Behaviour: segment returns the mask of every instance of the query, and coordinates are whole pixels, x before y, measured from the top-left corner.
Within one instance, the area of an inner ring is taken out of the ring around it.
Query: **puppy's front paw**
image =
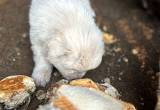
[[[50,68],[41,67],[41,68],[36,67],[33,72],[32,74],[32,78],[33,78],[37,86],[41,86],[45,87],[45,85],[49,82],[51,75],[52,69]]]

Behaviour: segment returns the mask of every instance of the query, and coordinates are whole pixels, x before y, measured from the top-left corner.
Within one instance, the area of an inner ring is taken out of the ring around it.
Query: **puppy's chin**
[[[78,79],[83,77],[86,73],[87,72],[77,72],[73,73],[66,73],[62,74],[64,78],[68,79],[66,80]]]

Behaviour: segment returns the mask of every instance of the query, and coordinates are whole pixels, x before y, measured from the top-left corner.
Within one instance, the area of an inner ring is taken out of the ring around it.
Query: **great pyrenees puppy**
[[[38,86],[45,86],[47,82],[49,82],[51,75],[53,64],[57,68],[62,75],[67,79],[72,79],[79,78],[83,77],[88,70],[94,69],[100,65],[104,51],[104,45],[102,37],[102,33],[96,24],[94,18],[95,14],[90,5],[90,0],[32,0],[30,11],[29,19],[30,25],[30,37],[34,58],[35,65],[33,71],[32,76]]]

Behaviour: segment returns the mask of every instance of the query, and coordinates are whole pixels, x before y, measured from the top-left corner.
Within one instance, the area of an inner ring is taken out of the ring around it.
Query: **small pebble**
[[[120,77],[117,79],[121,81],[122,80]]]
[[[114,50],[113,48],[114,52],[118,53],[116,52],[121,52],[122,50],[122,49],[118,47],[119,48],[114,48]]]
[[[18,51],[17,56],[20,56],[22,54],[19,52]]]
[[[124,57],[123,56],[123,61],[126,63],[128,63],[128,58]]]
[[[17,59],[13,58],[12,61],[15,62],[16,60]]]
[[[120,57],[117,61],[119,64],[121,62],[121,58]]]
[[[25,34],[24,32],[22,35],[23,38],[26,38],[27,36],[26,32]]]
[[[106,32],[107,30],[107,26],[104,25],[103,27],[103,31]]]
[[[122,72],[120,72],[119,75],[121,76],[125,73]]]
[[[132,49],[132,54],[137,55],[138,54],[138,50],[136,49]]]

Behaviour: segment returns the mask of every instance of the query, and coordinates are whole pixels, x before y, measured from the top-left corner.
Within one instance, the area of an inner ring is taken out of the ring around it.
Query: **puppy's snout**
[[[78,72],[76,73],[80,76],[78,77],[81,78],[87,73],[85,72]]]
[[[85,72],[73,72],[71,73],[67,73],[64,75],[63,76],[67,79],[69,80],[81,78],[87,73]]]

